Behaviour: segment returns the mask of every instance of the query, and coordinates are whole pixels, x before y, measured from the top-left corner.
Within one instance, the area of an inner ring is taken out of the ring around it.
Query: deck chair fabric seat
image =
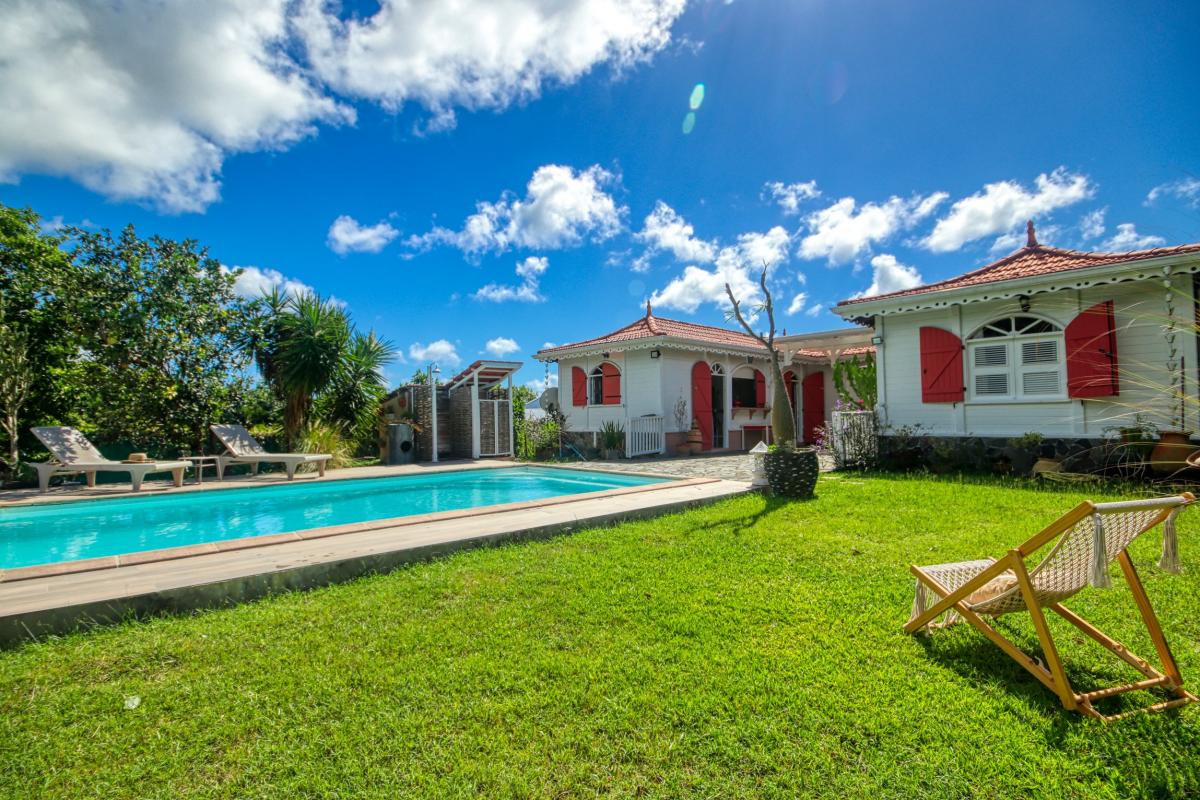
[[[1126,548],[1138,537],[1157,526],[1163,525],[1163,553],[1158,566],[1176,573],[1179,569],[1175,517],[1196,499],[1189,493],[1157,499],[1111,503],[1083,503],[1005,556],[910,568],[917,581],[912,614],[904,629],[908,633],[936,630],[964,620],[978,629],[1059,696],[1065,707],[1108,722],[1131,713],[1106,716],[1095,709],[1092,702],[1124,692],[1159,687],[1173,698],[1140,710],[1157,711],[1196,701],[1196,697],[1183,689],[1183,680]],[[1114,560],[1120,565],[1163,668],[1159,670],[1061,604],[1089,586],[1107,588],[1112,584],[1107,571]],[[1042,610],[1054,611],[1145,676],[1141,682],[1090,692],[1075,692],[1069,683]],[[1045,659],[1039,662],[1018,649],[983,619],[1019,612],[1030,613]],[[1048,546],[1049,550],[1032,569],[1025,562]]]
[[[173,460],[136,463],[126,463],[105,458],[83,434],[74,428],[62,426],[42,426],[29,429],[51,454],[51,461],[31,463],[37,473],[40,492],[47,492],[51,476],[84,474],[89,487],[95,487],[95,477],[98,472],[129,473],[133,492],[139,491],[146,475],[171,471],[175,487],[182,486],[185,469],[192,465],[187,461]]]
[[[319,477],[324,477],[327,463],[333,456],[328,454],[269,453],[242,425],[221,425],[215,424],[210,426],[214,434],[226,449],[226,453],[218,457],[216,465],[218,480],[222,479],[227,466],[235,464],[249,464],[254,475],[260,463],[282,463],[285,468],[288,480],[293,480],[296,470],[300,465],[312,463],[317,465]]]

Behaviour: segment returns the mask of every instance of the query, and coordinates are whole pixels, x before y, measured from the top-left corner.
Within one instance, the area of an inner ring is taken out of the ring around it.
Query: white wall
[[[1166,364],[1168,349],[1163,332],[1166,320],[1165,287],[1144,281],[1032,296],[1030,312],[1066,326],[1082,309],[1113,299],[1116,318],[1120,395],[1112,398],[1042,402],[1006,402],[922,403],[921,398],[919,328],[927,325],[945,328],[964,339],[979,326],[998,317],[1021,313],[1017,300],[978,303],[948,309],[877,318],[877,333],[884,338],[878,353],[881,412],[886,424],[892,427],[922,425],[923,433],[941,435],[1013,436],[1032,431],[1052,436],[1100,437],[1105,427],[1129,421],[1141,410],[1162,428],[1171,425]],[[1175,346],[1185,360],[1192,395],[1195,399],[1196,354],[1190,274],[1174,278],[1175,315],[1179,329]],[[1196,400],[1188,402],[1186,428],[1196,430]]]

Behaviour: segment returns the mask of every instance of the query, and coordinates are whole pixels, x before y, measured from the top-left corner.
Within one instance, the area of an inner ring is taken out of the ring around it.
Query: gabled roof
[[[997,261],[975,270],[951,279],[905,290],[875,296],[854,298],[838,302],[837,309],[864,303],[938,292],[943,292],[1082,269],[1128,263],[1168,256],[1200,252],[1200,243],[1123,252],[1091,252],[1062,249],[1043,245],[1037,242],[1032,221],[1027,224],[1027,241],[1026,246]]]
[[[553,357],[557,354],[581,348],[594,347],[610,344],[616,346],[636,340],[665,337],[688,340],[720,346],[762,350],[762,346],[755,338],[745,333],[725,328],[657,317],[653,313],[651,307],[647,302],[646,315],[630,324],[603,336],[541,350],[534,356],[542,361]]]

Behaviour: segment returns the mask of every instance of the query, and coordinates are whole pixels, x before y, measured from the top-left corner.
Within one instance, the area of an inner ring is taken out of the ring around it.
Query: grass
[[[356,582],[196,615],[136,622],[0,652],[0,794],[11,797],[682,797],[1162,797],[1200,794],[1200,707],[1103,726],[1063,711],[1052,695],[967,625],[925,639],[901,634],[913,591],[905,567],[1000,553],[1078,501],[1079,494],[922,478],[833,476],[822,478],[817,501],[786,504],[748,496],[679,515],[525,544],[480,550]],[[1132,550],[1186,676],[1200,677],[1199,563],[1194,510],[1180,526],[1185,575],[1164,575],[1155,566],[1159,536],[1144,537]],[[1119,578],[1116,590],[1084,592],[1073,606],[1147,656],[1153,652]],[[1085,686],[1127,676],[1099,649],[1069,635],[1062,641],[1070,675]],[[1031,642],[1031,627],[1015,617],[1002,624],[1023,642]]]

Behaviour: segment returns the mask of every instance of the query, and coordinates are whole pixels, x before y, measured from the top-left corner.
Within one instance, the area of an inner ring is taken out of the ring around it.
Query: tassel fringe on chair
[[[1181,566],[1178,548],[1178,538],[1176,524],[1176,517],[1181,509],[1175,509],[1163,523],[1163,538],[1162,551],[1158,566],[1166,572],[1177,574],[1181,573]]]
[[[1092,515],[1093,521],[1093,536],[1092,559],[1089,580],[1090,585],[1097,588],[1111,588],[1111,580],[1108,574],[1108,558],[1106,550],[1106,541],[1103,518],[1101,514],[1097,513]]]

